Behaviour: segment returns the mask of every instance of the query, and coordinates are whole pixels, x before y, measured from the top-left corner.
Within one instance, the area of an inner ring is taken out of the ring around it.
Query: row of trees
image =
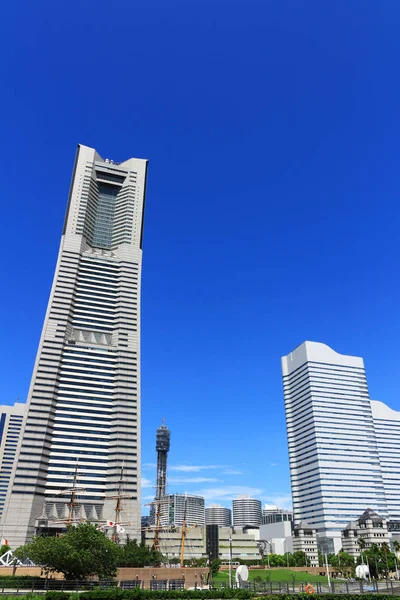
[[[368,548],[366,548],[366,542],[361,536],[358,541],[361,552],[357,560],[357,564],[367,564],[369,568],[371,578],[388,577],[390,572],[391,573],[398,571],[398,566],[396,553],[400,552],[400,543],[394,540],[393,545],[395,552],[391,551],[389,544],[385,542],[380,546],[373,544]]]
[[[107,579],[115,576],[119,567],[134,567],[138,568],[146,566],[158,567],[165,563],[174,564],[179,563],[179,559],[171,559],[170,561],[159,552],[148,548],[143,544],[138,544],[136,540],[127,539],[124,545],[118,545],[108,538],[105,534],[90,523],[86,523],[75,527],[70,527],[65,534],[60,537],[48,536],[49,537],[38,536],[30,543],[15,550],[14,555],[22,561],[29,559],[44,568],[47,573],[62,572],[67,580],[84,580],[91,576],[96,576],[100,579]],[[185,560],[185,566],[203,567],[208,566],[208,558]],[[222,561],[215,559],[209,565],[212,573],[216,575]]]
[[[76,527],[70,527],[65,534],[60,537],[48,536],[49,537],[38,536],[30,543],[15,550],[14,555],[22,561],[29,559],[35,563],[42,566],[48,573],[59,572],[63,573],[66,579],[75,580],[82,580],[92,576],[98,576],[101,580],[115,577],[118,567],[127,567],[160,566],[164,560],[162,554],[152,549],[148,549],[144,544],[139,544],[134,540],[127,540],[124,545],[117,545],[102,532],[87,522]]]

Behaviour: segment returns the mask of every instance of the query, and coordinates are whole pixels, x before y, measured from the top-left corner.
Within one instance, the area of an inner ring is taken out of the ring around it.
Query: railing
[[[386,594],[400,596],[400,581],[394,580],[364,581],[353,581],[331,580],[330,584],[323,582],[310,582],[315,594],[322,594],[326,593],[335,594],[363,594],[372,593]],[[280,582],[274,581],[253,582],[242,582],[239,588],[250,590],[259,594],[302,594],[306,592],[307,583],[291,581]],[[227,584],[221,584],[217,589],[225,589],[229,587]],[[218,586],[213,586],[216,590]]]
[[[170,590],[182,590],[186,587],[184,579],[161,579],[116,581],[118,580],[96,581],[72,581],[57,579],[36,578],[31,580],[20,580],[16,577],[15,583],[9,579],[3,583],[0,579],[0,594],[15,595],[21,595],[29,593],[45,593],[49,591],[73,592],[90,591],[100,589],[105,590],[119,588],[125,590],[138,588],[142,589],[163,591]],[[400,581],[395,580],[363,581],[353,581],[331,580],[330,586],[324,582],[311,582],[315,594],[380,594],[400,596]],[[239,588],[249,590],[259,595],[272,594],[303,594],[308,583],[301,583],[293,581],[278,582],[274,581],[264,581],[262,582],[242,582]],[[221,585],[213,585],[211,589],[228,589],[228,585],[222,583]],[[201,589],[200,585],[195,584],[191,589]],[[208,590],[208,585],[203,587]]]
[[[146,581],[137,579],[133,580],[119,581],[115,580],[97,581],[72,581],[60,579],[54,579],[36,578],[32,581],[26,580],[19,580],[16,577],[16,583],[9,580],[3,583],[0,579],[0,594],[15,595],[19,595],[36,592],[37,593],[45,593],[48,591],[74,592],[112,589],[119,588],[125,590],[133,589],[137,588],[155,590],[183,590],[185,586],[185,582],[183,578],[165,580],[157,579],[153,579]]]

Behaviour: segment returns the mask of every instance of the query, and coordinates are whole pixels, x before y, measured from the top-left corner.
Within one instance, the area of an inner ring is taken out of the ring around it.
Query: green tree
[[[381,549],[384,555],[386,564],[386,576],[388,576],[389,572],[389,555],[391,554],[389,545],[387,542],[383,542],[381,546]]]
[[[303,566],[307,566],[307,558],[305,553],[301,551],[297,551],[293,553],[294,566],[300,567]]]
[[[153,548],[146,547],[144,543],[138,544],[136,540],[127,539],[125,544],[120,547],[120,554],[118,558],[118,566],[123,567],[136,567],[138,568],[147,566],[159,567],[164,561],[163,555],[158,551]]]
[[[400,542],[396,540],[394,541],[393,542],[393,547],[396,554],[399,552],[400,552]]]
[[[210,567],[212,576],[214,576],[218,574],[221,564],[221,560],[219,559],[213,559],[211,562]]]
[[[38,536],[30,543],[15,550],[15,556],[21,560],[28,558],[35,563],[44,567],[47,572],[62,572],[67,580],[83,580],[91,576],[97,576],[101,579],[110,578],[116,575],[120,550],[118,546],[92,524],[86,523],[73,527],[69,527],[66,533],[61,537],[46,537]]]
[[[0,556],[1,556],[10,550],[10,546],[9,546],[5,544],[3,544],[0,548]]]

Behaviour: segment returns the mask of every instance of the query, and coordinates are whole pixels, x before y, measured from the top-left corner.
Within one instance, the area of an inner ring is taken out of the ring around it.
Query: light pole
[[[229,587],[232,588],[232,528],[230,528],[229,533]]]
[[[286,538],[283,543],[284,547],[284,548],[286,555],[287,568],[289,568],[289,562],[287,546]]]
[[[325,558],[326,570],[328,582],[328,586],[331,587],[330,578],[329,568],[328,563],[327,553],[325,553]]]

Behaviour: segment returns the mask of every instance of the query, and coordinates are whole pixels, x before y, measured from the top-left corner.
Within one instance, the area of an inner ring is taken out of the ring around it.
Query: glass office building
[[[364,366],[363,358],[341,355],[324,344],[313,342],[305,342],[288,355],[282,358],[282,368],[294,517],[295,524],[304,519],[318,531],[318,536],[332,538],[337,552],[341,546],[341,532],[349,521],[355,521],[363,510],[370,507],[387,520],[389,516],[388,505],[377,437]]]

